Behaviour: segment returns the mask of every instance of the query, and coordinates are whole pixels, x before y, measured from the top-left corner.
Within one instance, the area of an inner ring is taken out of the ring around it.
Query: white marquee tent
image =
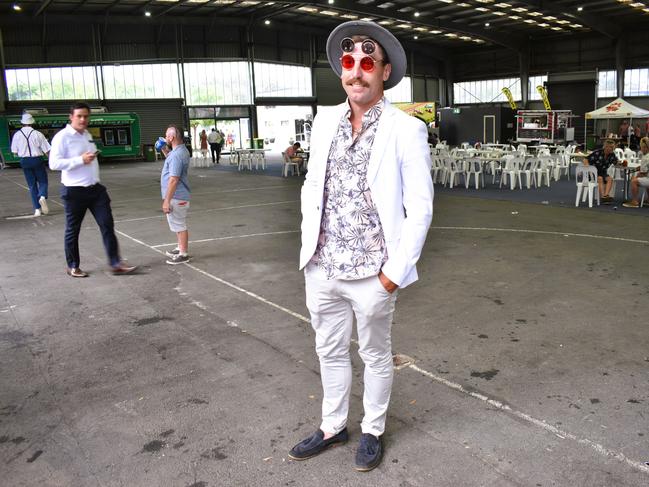
[[[602,119],[606,120],[617,119],[629,119],[629,123],[632,128],[632,119],[649,118],[649,111],[635,106],[621,98],[617,98],[617,99],[600,108],[585,114],[586,123],[584,131],[586,132],[587,120],[595,120]],[[627,143],[630,143],[631,131],[629,130]],[[606,134],[610,132],[607,122],[607,127]]]
[[[617,98],[617,99],[598,109],[585,114],[585,119],[614,119],[627,118],[631,119],[636,118],[649,118],[649,111],[635,106],[621,98]]]

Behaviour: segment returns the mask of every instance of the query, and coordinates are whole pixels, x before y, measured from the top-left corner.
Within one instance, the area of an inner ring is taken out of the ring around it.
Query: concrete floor
[[[115,277],[106,272],[106,260],[94,220],[88,214],[81,236],[82,268],[92,274],[87,280],[66,277],[62,245],[64,219],[58,196],[58,174],[52,174],[49,217],[13,219],[28,212],[29,202],[20,170],[0,172],[0,230],[4,253],[0,269],[0,484],[8,486],[393,486],[641,486],[649,485],[649,344],[646,309],[649,302],[649,220],[626,213],[468,197],[441,191],[436,200],[434,221],[419,267],[422,280],[400,293],[393,331],[394,351],[415,361],[396,371],[382,466],[364,475],[352,470],[361,413],[361,369],[357,356],[350,423],[351,443],[305,462],[288,461],[287,450],[318,427],[321,393],[312,333],[304,304],[303,278],[297,268],[299,240],[299,194],[302,178],[278,178],[278,165],[265,173],[235,172],[230,168],[192,169],[191,265],[167,266],[161,253],[175,242],[159,210],[159,163],[103,165],[102,178],[110,193],[123,256],[142,267],[137,275]]]

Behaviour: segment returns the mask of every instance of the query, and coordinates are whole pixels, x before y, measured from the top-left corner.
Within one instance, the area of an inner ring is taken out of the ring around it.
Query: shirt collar
[[[371,123],[377,121],[381,114],[386,100],[384,96],[379,99],[377,103],[368,109],[363,115],[363,125]],[[349,99],[346,100],[347,105],[347,109],[345,113],[345,118],[349,119],[351,115],[351,108],[349,105]]]
[[[83,135],[85,134],[85,129],[84,132],[80,133],[76,130],[73,128],[72,128],[70,124],[67,124],[64,130],[69,134],[74,135],[74,134]]]

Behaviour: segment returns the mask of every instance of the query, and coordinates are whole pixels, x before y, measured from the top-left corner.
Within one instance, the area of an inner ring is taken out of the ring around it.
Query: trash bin
[[[255,138],[257,139],[253,139],[253,148],[256,149],[263,149],[264,147],[264,139],[262,138]]]
[[[154,162],[155,160],[155,149],[153,144],[144,144],[143,146],[143,150],[145,161],[150,162]]]

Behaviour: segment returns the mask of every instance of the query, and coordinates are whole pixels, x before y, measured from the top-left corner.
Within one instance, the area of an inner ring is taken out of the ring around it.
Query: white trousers
[[[312,326],[316,335],[316,351],[319,358],[323,390],[322,419],[321,430],[335,434],[346,428],[352,379],[352,367],[349,353],[354,317],[356,317],[359,348],[359,354],[364,363],[364,392],[363,397],[364,415],[361,425],[362,432],[380,436],[384,431],[393,378],[393,367],[391,345],[391,327],[395,306],[397,290],[391,294],[385,290],[377,276],[359,280],[328,280],[320,270],[310,264],[305,270],[306,303],[310,313]]]

